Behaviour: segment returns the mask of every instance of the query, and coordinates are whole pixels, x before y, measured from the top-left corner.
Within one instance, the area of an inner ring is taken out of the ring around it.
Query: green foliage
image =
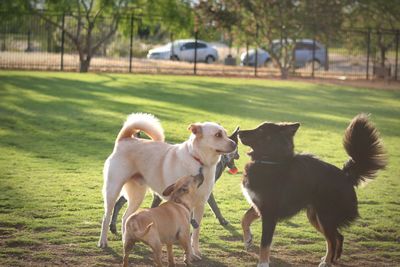
[[[115,137],[127,115],[132,112],[148,112],[157,115],[165,129],[167,141],[173,143],[183,142],[188,136],[187,125],[197,121],[217,121],[230,132],[238,125],[243,129],[252,128],[263,121],[298,121],[302,123],[295,140],[297,151],[314,153],[323,159],[340,167],[347,158],[341,144],[343,132],[351,118],[359,112],[368,112],[380,131],[389,155],[390,165],[373,181],[357,190],[361,217],[351,227],[344,229],[345,243],[342,263],[353,266],[399,265],[400,261],[400,203],[398,199],[400,184],[398,177],[400,170],[400,91],[374,90],[329,84],[221,78],[137,75],[119,74],[91,74],[2,71],[0,75],[0,258],[1,266],[41,265],[120,266],[122,259],[122,244],[120,236],[109,235],[110,249],[102,250],[96,247],[103,213],[101,190],[103,162],[112,151]],[[207,207],[200,239],[204,260],[194,266],[256,266],[258,249],[245,252],[242,246],[240,220],[248,206],[240,190],[241,172],[236,175],[224,174],[215,186],[214,193],[221,210],[231,224],[227,228],[221,227]],[[279,223],[276,231],[272,253],[272,264],[279,266],[317,265],[325,249],[324,238],[308,223],[304,212],[295,217]],[[151,252],[144,244],[138,244],[131,255],[131,263],[140,266],[152,264]],[[240,144],[238,167],[240,172],[248,160],[246,153],[249,149]],[[252,226],[257,247],[260,239],[260,221]],[[182,250],[176,246],[177,263],[183,263]],[[151,201],[149,193],[143,206],[147,207]]]

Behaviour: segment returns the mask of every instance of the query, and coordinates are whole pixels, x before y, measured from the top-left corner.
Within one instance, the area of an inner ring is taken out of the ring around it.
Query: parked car
[[[325,46],[318,42],[315,42],[315,54],[313,59],[313,40],[309,39],[301,39],[296,41],[295,50],[295,67],[298,68],[306,66],[307,64],[311,64],[314,60],[314,68],[318,69],[326,64],[327,54]],[[257,66],[272,66],[272,58],[268,52],[258,47],[257,52]],[[254,66],[255,64],[255,49],[251,49],[248,54],[245,52],[241,54],[241,65]],[[272,44],[272,49],[278,49],[280,45],[280,40],[274,40]]]
[[[195,52],[195,40],[191,39],[185,40],[176,40],[172,43],[169,43],[163,46],[152,49],[148,51],[147,58],[151,59],[174,60],[179,60],[183,61],[194,62]],[[208,43],[200,40],[197,40],[197,62],[205,62],[209,64],[215,62],[218,58],[218,51]]]

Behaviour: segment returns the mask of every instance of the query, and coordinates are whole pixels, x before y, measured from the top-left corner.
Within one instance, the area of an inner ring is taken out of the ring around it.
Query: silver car
[[[295,52],[295,67],[298,68],[306,66],[307,64],[311,64],[314,60],[314,67],[317,69],[321,67],[321,66],[325,66],[327,58],[326,49],[321,43],[315,41],[315,54],[313,59],[313,40],[309,39],[301,39],[296,41]],[[272,66],[272,60],[270,54],[266,51],[259,48],[257,51],[257,66]],[[255,50],[251,49],[248,54],[245,52],[241,54],[241,65],[255,66]],[[280,40],[274,40],[272,45],[272,49],[278,49],[280,46]]]
[[[195,39],[186,39],[184,40],[176,40],[172,43],[169,43],[163,46],[152,49],[148,51],[147,58],[150,59],[175,60],[179,60],[183,61],[194,62],[195,54]],[[215,62],[218,58],[218,51],[208,43],[200,40],[197,40],[197,62],[204,62],[209,64]]]

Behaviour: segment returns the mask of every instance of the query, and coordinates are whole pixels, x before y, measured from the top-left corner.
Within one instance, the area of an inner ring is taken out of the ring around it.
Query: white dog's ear
[[[169,186],[164,190],[162,194],[164,195],[162,196],[168,196],[173,192],[175,185],[175,183]]]
[[[191,124],[188,128],[188,130],[192,131],[191,132],[197,136],[198,135],[202,134],[202,126],[198,123],[193,123],[195,124]]]

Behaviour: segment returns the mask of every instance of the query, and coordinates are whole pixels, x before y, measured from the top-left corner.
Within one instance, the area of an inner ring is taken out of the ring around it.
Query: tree
[[[282,78],[287,78],[290,69],[294,66],[293,50],[296,40],[302,32],[304,25],[300,20],[302,17],[300,13],[302,9],[299,1],[287,0],[276,1],[274,0],[266,0],[262,1],[254,0],[211,0],[204,1],[198,5],[199,14],[205,19],[209,19],[215,22],[217,26],[224,28],[229,31],[235,30],[237,36],[245,37],[247,42],[253,41],[260,47],[268,51],[275,65],[279,67]],[[274,40],[279,40],[278,44],[272,45]]]
[[[356,27],[369,28],[374,31],[376,37],[375,41],[379,50],[379,54],[378,58],[380,66],[384,68],[385,64],[386,54],[389,49],[393,47],[396,41],[395,31],[400,28],[400,1],[398,0],[391,1],[385,0],[353,0],[349,8],[348,24],[352,27]]]
[[[44,21],[64,31],[66,36],[70,39],[78,51],[80,63],[80,72],[88,72],[91,60],[100,47],[110,39],[116,32],[122,16],[126,11],[131,1],[127,0],[119,0],[115,1],[107,0],[78,0],[74,1],[62,0],[54,0],[42,1],[38,0],[32,1],[26,0],[25,2],[27,9],[41,17]],[[54,13],[60,14],[61,13],[67,14],[72,20],[68,22],[70,27],[64,27],[60,16],[54,16]],[[105,18],[105,15],[111,15],[111,18]]]

